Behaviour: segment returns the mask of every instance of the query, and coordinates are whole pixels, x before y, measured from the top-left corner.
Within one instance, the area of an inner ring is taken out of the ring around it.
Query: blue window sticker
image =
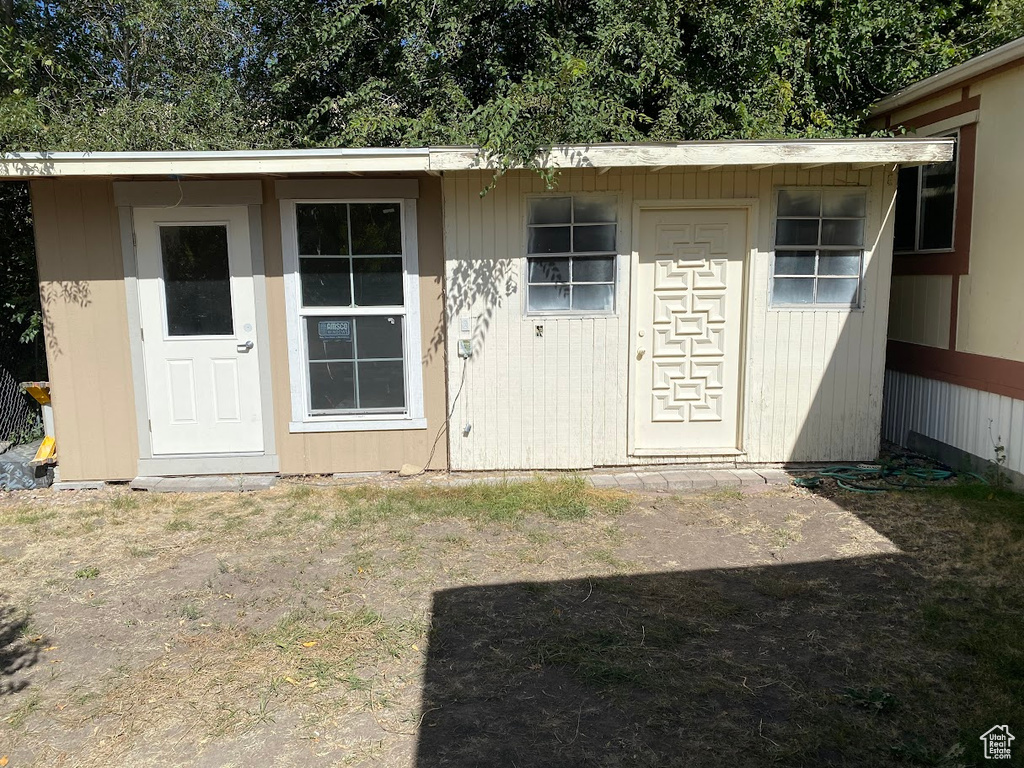
[[[324,320],[318,322],[318,335],[321,340],[337,340],[350,342],[352,337],[352,320]]]

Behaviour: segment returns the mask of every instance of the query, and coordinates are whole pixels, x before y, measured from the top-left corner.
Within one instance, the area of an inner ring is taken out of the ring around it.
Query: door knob
[[[254,345],[253,341],[249,340],[242,344],[238,344],[236,348],[238,352],[247,352],[252,349]]]
[[[639,360],[643,357],[646,351],[644,347],[639,347],[637,350],[636,355],[636,359]]]

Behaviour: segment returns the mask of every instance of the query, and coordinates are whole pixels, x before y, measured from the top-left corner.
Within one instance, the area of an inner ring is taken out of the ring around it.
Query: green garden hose
[[[810,476],[795,478],[792,485],[805,488],[819,488],[825,479],[833,479],[839,487],[849,491],[861,493],[882,493],[892,490],[906,490],[927,487],[932,483],[953,479],[959,474],[951,469],[913,466],[883,465],[838,465],[821,470]],[[973,472],[962,473],[987,484],[983,477]]]

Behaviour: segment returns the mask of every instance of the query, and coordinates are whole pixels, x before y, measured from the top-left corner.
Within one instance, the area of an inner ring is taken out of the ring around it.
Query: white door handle
[[[236,348],[239,353],[246,352],[251,350],[254,346],[253,341],[249,340],[242,344],[238,344]]]
[[[639,360],[643,357],[646,351],[644,347],[639,347],[637,350],[636,355],[636,359]]]

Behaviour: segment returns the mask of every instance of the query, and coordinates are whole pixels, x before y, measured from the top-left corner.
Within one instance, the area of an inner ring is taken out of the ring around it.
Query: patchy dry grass
[[[600,765],[604,766],[835,765],[965,765],[979,762],[979,734],[997,722],[1024,729],[1024,507],[1020,496],[973,485],[875,496],[779,489],[752,496],[729,492],[679,498],[597,491],[571,479],[444,489],[418,483],[342,487],[295,482],[255,494],[155,495],[120,492],[14,494],[0,498],[0,550],[5,576],[0,614],[0,754],[13,766],[251,765]]]

